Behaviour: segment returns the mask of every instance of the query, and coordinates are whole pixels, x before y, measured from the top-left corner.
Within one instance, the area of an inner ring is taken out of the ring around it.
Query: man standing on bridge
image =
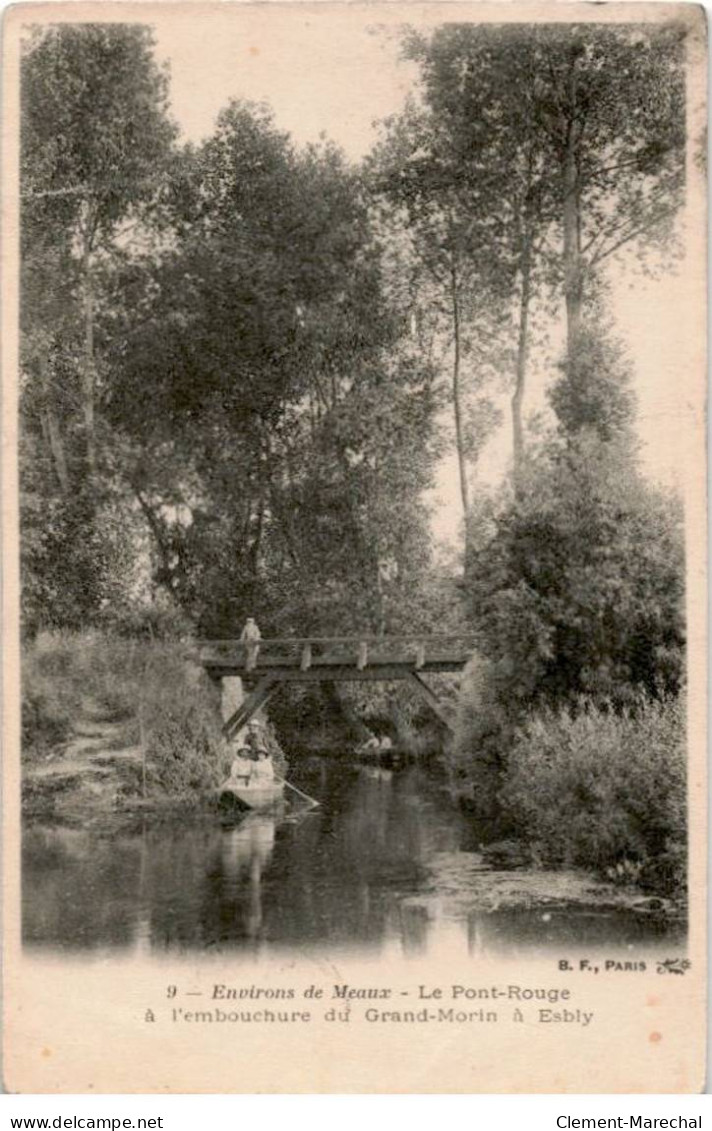
[[[255,668],[259,651],[259,643],[261,639],[261,632],[253,617],[248,617],[240,638],[241,643],[245,644],[246,652],[246,670],[252,670]]]

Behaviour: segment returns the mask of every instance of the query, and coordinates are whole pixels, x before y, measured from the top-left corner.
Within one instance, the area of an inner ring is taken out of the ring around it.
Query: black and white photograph
[[[701,863],[705,733],[705,15],[693,5],[295,4],[19,6],[6,41],[17,111],[4,220],[16,223],[16,348],[5,348],[5,435],[16,470],[17,751],[7,746],[6,773],[17,774],[17,963],[76,979],[141,967],[154,988],[121,1024],[158,1044],[196,1013],[190,1040],[258,1042],[263,1090],[279,1090],[283,1064],[264,1065],[271,1045],[318,1023],[321,1057],[330,1038],[366,1050],[363,1077],[304,1066],[302,1090],[399,1090],[378,1080],[377,1042],[492,1042],[497,1065],[485,1080],[455,1056],[442,1078],[448,1090],[538,1090],[522,1066],[503,1066],[500,1051],[523,1030],[547,1050],[541,1090],[557,1091],[557,1049],[570,1049],[581,1090],[693,1090],[704,1021],[692,1000],[703,921],[693,862]],[[23,1062],[19,1051],[8,1067],[38,1090],[85,1090],[75,1053]],[[638,1034],[636,1062],[589,1063],[602,1033]],[[691,1056],[669,1046],[640,1012],[663,994],[669,1033],[689,1034]],[[117,1063],[104,1066],[110,1090],[134,1090]],[[435,1060],[409,1090],[437,1090]],[[316,987],[307,1024],[301,975]]]

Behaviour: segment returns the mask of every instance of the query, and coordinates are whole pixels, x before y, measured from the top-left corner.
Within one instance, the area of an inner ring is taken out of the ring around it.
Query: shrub
[[[111,722],[130,718],[135,712],[145,659],[146,645],[131,641],[108,639],[94,630],[79,632],[55,630],[42,632],[23,648],[22,673],[23,717],[23,752],[28,753],[35,746],[61,741],[69,737],[73,723],[78,717],[90,715],[102,721]]]
[[[536,711],[545,707],[573,707],[582,694],[603,706],[612,701],[617,708],[633,707],[641,691],[652,697],[678,693],[684,676],[684,561],[682,509],[678,499],[645,484],[629,455],[630,442],[607,443],[584,434],[566,446],[540,452],[520,490],[496,518],[494,535],[470,563],[467,588],[482,649],[506,684],[506,699],[514,711]]]
[[[186,660],[175,645],[110,637],[93,630],[81,632],[57,631],[41,633],[25,650],[23,658],[23,758],[34,758],[71,736],[74,722],[83,717],[105,722],[127,721],[119,736],[107,735],[107,749],[123,743],[142,744],[145,748],[148,790],[178,796],[204,792],[216,785],[228,759],[221,739],[218,697],[203,670]]]
[[[60,702],[45,690],[37,687],[31,687],[23,698],[21,721],[21,737],[23,758],[30,759],[41,756],[51,748],[67,740],[71,732],[73,715],[64,703]]]
[[[679,889],[685,873],[686,818],[686,770],[684,702],[670,698],[659,701],[640,700],[638,705],[619,714],[583,701],[576,711],[547,712],[531,718],[519,731],[507,761],[502,799],[517,824],[551,862],[593,867],[610,877],[634,877],[644,886],[669,893]]]
[[[187,661],[169,645],[154,644],[147,657],[138,702],[140,740],[145,749],[147,784],[151,792],[157,791],[176,797],[207,793],[216,786],[224,774],[228,757],[222,738],[217,694],[203,670],[196,665]]]
[[[224,771],[219,731],[214,729],[198,708],[184,710],[178,718],[172,711],[155,722],[146,740],[147,784],[151,792],[158,791],[174,797],[206,793],[218,785]]]
[[[192,622],[177,606],[157,601],[140,606],[131,605],[123,606],[112,604],[102,611],[100,622],[102,628],[112,635],[144,640],[179,641],[190,637],[192,633]]]
[[[72,674],[73,655],[68,633],[43,633],[34,643],[23,651],[22,668],[22,758],[28,760],[43,756],[53,747],[67,740],[71,734],[73,722],[80,708],[80,695],[78,685]]]
[[[502,665],[475,654],[464,670],[457,713],[455,740],[449,761],[456,791],[471,796],[471,807],[479,818],[490,819],[501,816],[500,794],[504,762],[502,753],[510,743],[516,718],[516,705],[506,698],[508,681],[500,669]]]

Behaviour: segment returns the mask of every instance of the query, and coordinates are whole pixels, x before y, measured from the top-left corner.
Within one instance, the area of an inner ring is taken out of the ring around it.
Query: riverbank
[[[687,711],[684,695],[655,697],[642,691],[631,693],[625,706],[581,695],[569,705],[532,707],[528,699],[516,710],[504,703],[494,667],[474,658],[463,676],[457,737],[452,758],[453,775],[464,804],[475,819],[498,820],[504,837],[516,838],[544,865],[593,869],[602,878],[633,885],[646,894],[679,900],[685,897],[687,877]]]
[[[225,774],[230,754],[221,736],[219,696],[201,668],[189,659],[188,650],[181,642],[116,638],[97,632],[43,632],[23,648],[22,677],[22,802],[25,815],[50,817],[68,824],[99,823],[120,812],[150,808],[156,812],[194,806],[209,796]]]
[[[525,910],[542,912],[544,923],[550,915],[573,911],[584,913],[624,911],[663,922],[686,922],[685,907],[679,902],[668,898],[645,895],[633,885],[614,885],[585,870],[536,868],[531,866],[511,869],[495,866],[487,852],[438,853],[429,864],[427,882],[416,903],[426,908],[434,908],[450,917],[460,918],[475,911],[498,912]]]
[[[100,831],[128,827],[142,816],[150,816],[151,821],[169,819],[184,813],[208,812],[213,805],[209,797],[149,793],[144,784],[146,767],[142,746],[124,744],[125,728],[123,724],[83,719],[77,722],[74,737],[23,768],[21,792],[23,819],[28,822],[43,822],[63,827]]]
[[[217,814],[211,796],[141,794],[145,769],[141,746],[121,744],[122,724],[83,720],[72,740],[24,769],[22,789],[23,817],[27,831],[62,829],[97,837],[126,836],[140,829],[217,829]],[[453,850],[430,853],[421,874],[418,896],[403,896],[403,913],[464,920],[475,913],[537,913],[545,924],[551,914],[625,914],[659,923],[685,923],[685,907],[679,900],[646,895],[632,883],[612,883],[586,870],[540,866],[522,843],[497,841],[468,850]],[[357,798],[366,788],[371,800],[362,806],[368,827],[363,830],[367,842],[384,839],[380,824],[387,828],[395,817],[387,811],[415,773],[420,775],[419,805],[423,789],[441,799],[437,805],[447,807],[442,780],[420,771],[381,769],[312,754],[306,775],[327,772],[332,779],[343,764],[345,780],[353,779]],[[307,787],[318,795],[320,788],[307,776]],[[469,826],[467,817],[455,817],[465,831]],[[320,789],[328,811],[330,799]],[[409,828],[418,810],[408,815]],[[271,816],[270,824],[279,825],[279,819]]]
[[[471,824],[436,778],[418,766],[392,772],[315,755],[308,762],[294,761],[293,781],[320,802],[319,808],[301,814],[250,814],[227,825],[203,810],[143,814],[109,809],[102,820],[65,824],[51,818],[25,818],[23,834],[23,869],[26,910],[22,925],[27,943],[53,946],[171,948],[265,948],[336,953],[345,948],[376,956],[383,945],[407,958],[440,947],[464,946],[474,955],[548,946],[567,955],[573,946],[621,948],[626,959],[646,957],[652,948],[684,944],[685,916],[668,901],[646,899],[630,887],[611,884],[580,870],[503,865],[503,849],[479,844]],[[65,808],[65,821],[77,816]]]
[[[222,738],[220,693],[201,667],[192,660],[189,641],[113,637],[97,631],[45,631],[23,646],[22,680],[23,684],[22,725],[23,809],[30,816],[49,816],[66,822],[104,820],[109,812],[144,809],[158,812],[203,805],[228,773],[235,749]],[[389,696],[355,705],[329,687],[321,699],[290,688],[281,694],[273,721],[265,719],[265,738],[277,769],[284,775],[289,769],[278,734],[297,758],[319,753],[337,758],[354,757],[359,746],[372,734],[369,725],[391,725],[394,747],[383,761],[393,765],[429,756],[437,749],[438,723],[430,718],[418,735],[409,716],[396,712],[392,720],[382,720]]]
[[[227,776],[234,751],[222,738],[219,694],[202,669],[188,658],[188,648],[181,642],[111,639],[98,633],[43,633],[25,650],[23,662],[22,808],[26,817],[78,828],[116,828],[150,813],[151,820],[170,820],[173,815],[211,811],[215,787]],[[531,721],[492,779],[501,815],[497,819],[468,808],[461,783],[449,772],[448,780],[463,807],[462,819],[472,830],[488,825],[486,840],[507,841],[506,850],[487,849],[486,868],[504,873],[561,875],[563,870],[594,871],[605,892],[630,890],[639,899],[657,898],[667,908],[681,908],[685,892],[684,802],[685,784],[684,748],[680,742],[680,705],[650,705],[636,715],[615,716],[591,710],[574,718],[563,714]],[[358,760],[353,743],[340,741],[340,705],[313,719],[304,702],[291,727],[301,741],[290,749],[296,768],[315,755],[344,767]],[[478,802],[487,791],[481,749],[470,740],[476,763],[468,767],[471,793]],[[408,764],[411,751],[394,748],[376,767],[388,773]],[[429,750],[422,760],[445,776],[453,763],[443,755],[442,734],[439,757]],[[283,775],[288,767],[272,726],[267,729],[276,764]],[[347,700],[344,718],[354,729],[359,713]],[[431,720],[421,739],[432,747],[436,733]],[[358,702],[360,711],[379,704]]]

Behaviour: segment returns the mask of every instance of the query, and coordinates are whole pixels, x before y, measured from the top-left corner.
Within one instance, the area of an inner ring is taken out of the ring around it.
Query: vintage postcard
[[[706,767],[706,144],[705,11],[692,4],[262,3],[106,3],[16,5],[6,13],[3,64],[3,306],[4,1084],[14,1093],[189,1092],[698,1092],[704,1087]]]

